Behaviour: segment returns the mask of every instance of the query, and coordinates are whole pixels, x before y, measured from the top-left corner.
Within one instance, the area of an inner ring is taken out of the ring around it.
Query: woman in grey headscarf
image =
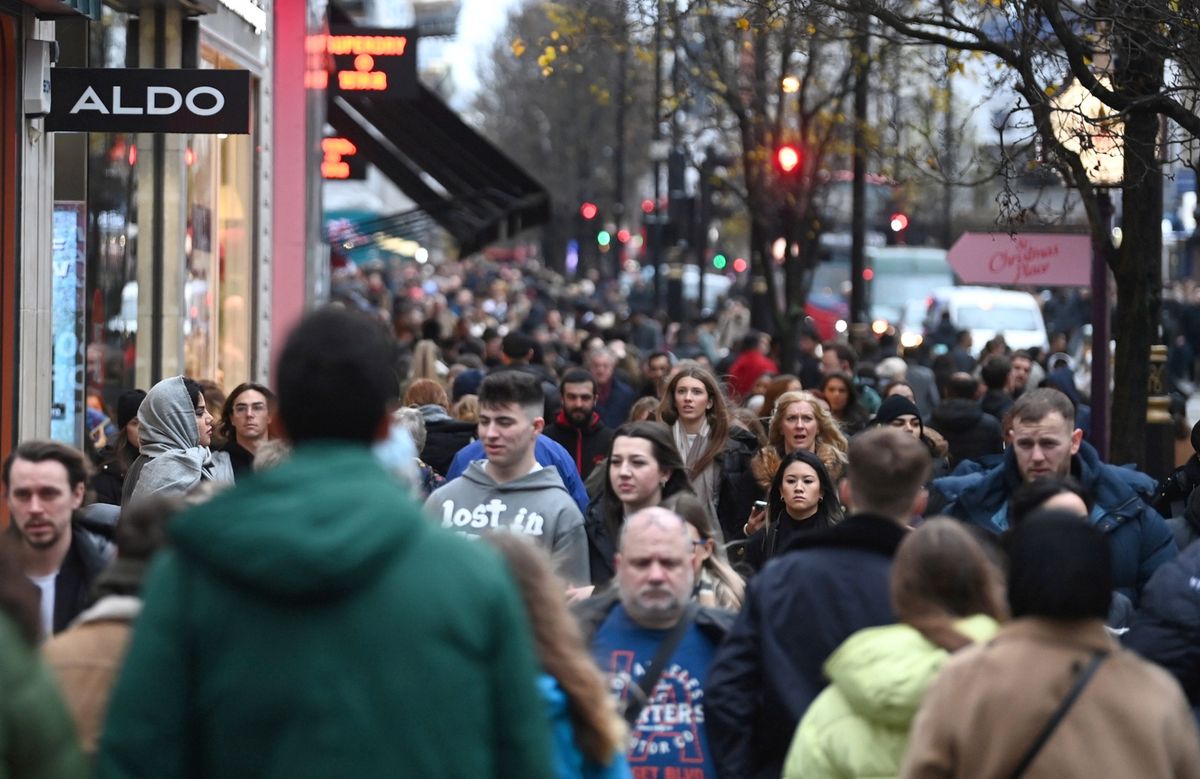
[[[213,419],[206,406],[204,395],[199,384],[181,375],[160,381],[147,394],[138,412],[141,443],[140,454],[131,467],[125,481],[122,504],[127,505],[129,500],[152,494],[186,494],[202,482],[234,483],[234,475],[228,455],[223,452],[213,452],[209,450],[213,428]]]

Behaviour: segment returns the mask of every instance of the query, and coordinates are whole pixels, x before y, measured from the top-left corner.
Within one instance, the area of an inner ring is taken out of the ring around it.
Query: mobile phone
[[[766,501],[759,500],[754,502],[754,509],[763,509],[767,508],[768,504]]]

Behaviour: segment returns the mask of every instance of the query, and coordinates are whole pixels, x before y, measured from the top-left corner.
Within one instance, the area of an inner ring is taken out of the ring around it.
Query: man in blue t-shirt
[[[614,562],[616,588],[580,604],[578,610],[597,662],[607,674],[623,708],[641,696],[638,688],[661,646],[688,610],[701,558],[696,557],[686,523],[677,515],[662,508],[647,508],[627,518]],[[710,662],[734,615],[721,609],[697,608],[693,620],[672,653],[631,730],[628,758],[634,779],[711,779],[716,776],[704,726],[704,689]]]

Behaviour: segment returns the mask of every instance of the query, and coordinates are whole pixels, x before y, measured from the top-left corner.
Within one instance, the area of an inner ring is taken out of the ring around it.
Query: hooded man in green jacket
[[[526,619],[510,578],[497,556],[485,545],[468,543],[430,523],[402,486],[392,481],[367,447],[388,433],[388,406],[398,394],[392,341],[378,324],[352,312],[328,309],[307,316],[290,336],[278,366],[279,410],[295,453],[279,467],[255,475],[225,494],[175,520],[170,530],[172,548],[158,559],[145,586],[145,603],[109,713],[98,762],[99,778],[119,777],[289,777],[551,777],[549,732],[535,684],[536,667]]]

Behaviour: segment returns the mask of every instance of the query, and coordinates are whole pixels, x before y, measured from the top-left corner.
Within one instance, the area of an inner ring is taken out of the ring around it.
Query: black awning
[[[391,101],[375,100],[365,95],[329,92],[328,121],[340,134],[348,139],[422,210],[450,233],[464,255],[550,220],[549,196],[545,188],[505,154],[462,121],[437,95],[421,84],[416,100]]]

